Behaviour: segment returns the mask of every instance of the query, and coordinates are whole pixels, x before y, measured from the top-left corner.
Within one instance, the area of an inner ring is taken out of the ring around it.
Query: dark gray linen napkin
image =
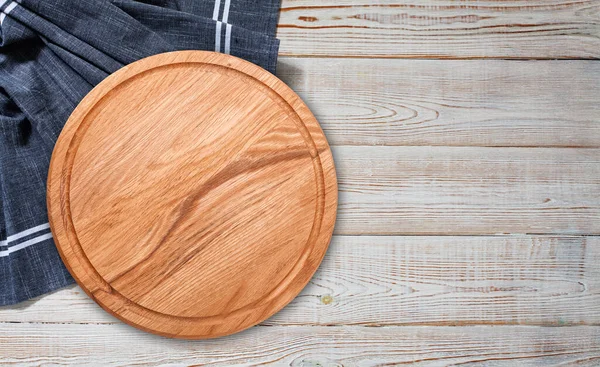
[[[274,38],[280,0],[143,0],[60,0],[56,1],[24,0],[0,0],[0,28],[1,32],[0,55],[0,305],[13,304],[57,289],[73,282],[59,257],[50,232],[46,209],[46,179],[51,153],[62,127],[77,104],[92,88],[110,74],[125,65],[148,56],[169,51],[192,49],[225,52],[248,60],[272,72],[275,70],[279,41]]]

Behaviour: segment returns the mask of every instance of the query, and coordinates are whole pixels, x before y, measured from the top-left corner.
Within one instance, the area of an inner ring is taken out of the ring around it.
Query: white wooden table
[[[600,61],[600,0],[462,1],[440,0],[283,0],[280,20],[281,58],[278,72],[313,108],[333,146],[339,175],[340,201],[336,233],[326,259],[310,285],[294,302],[268,321],[238,335],[210,341],[183,341],[166,339],[140,332],[107,315],[75,286],[14,307],[0,309],[0,364],[180,365],[195,364],[235,365],[350,366],[394,365],[415,362],[426,365],[482,363],[488,365],[600,365]]]

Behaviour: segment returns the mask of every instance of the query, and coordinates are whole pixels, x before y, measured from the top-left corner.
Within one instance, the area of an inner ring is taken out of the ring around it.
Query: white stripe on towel
[[[8,243],[37,232],[50,228],[50,227],[49,223],[45,223],[28,229],[23,231],[7,237],[6,240],[0,241],[0,246],[4,246]]]
[[[3,12],[8,15],[17,5],[17,2],[12,2],[5,8]]]
[[[215,43],[215,51],[217,52],[221,52],[221,38],[222,22],[218,21],[217,22],[216,26]]]
[[[230,5],[231,0],[225,0],[225,2],[223,14],[222,21],[223,23],[227,23],[228,22],[228,18]]]
[[[230,25],[232,24],[226,24],[226,35],[225,44],[224,53],[229,54],[230,54],[231,33],[232,26]]]
[[[226,24],[225,43],[223,53],[230,54],[231,32],[231,25],[227,23],[228,19],[231,2],[231,0],[225,0],[223,11],[222,20],[220,21],[218,20],[220,11],[220,6],[221,0],[215,0],[213,12],[213,18],[216,22],[215,37],[215,52],[221,52],[221,47],[222,27],[224,22]]]
[[[0,15],[0,24],[1,26],[3,22],[7,14],[8,15],[17,5],[17,3],[13,1],[4,9]]]
[[[24,242],[9,248],[7,250],[1,251],[0,252],[0,258],[8,256],[12,253],[28,247],[48,239],[52,238],[52,234],[51,233],[47,233]]]
[[[216,21],[215,38],[215,50],[216,52],[220,52],[221,45],[221,22],[218,21],[219,12],[220,8],[220,0],[215,0],[214,8],[213,13],[213,20]]]
[[[215,0],[215,3],[213,13],[213,20],[218,20],[218,18],[220,7],[220,0]]]
[[[49,223],[44,223],[46,224],[39,225],[13,235],[7,237],[7,242],[11,242],[15,240],[26,236],[40,231],[46,229],[50,228],[50,227]]]

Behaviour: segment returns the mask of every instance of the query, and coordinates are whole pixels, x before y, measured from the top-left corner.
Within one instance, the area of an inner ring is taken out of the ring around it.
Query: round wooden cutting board
[[[88,94],[71,115],[54,149],[48,180],[48,210],[55,241],[64,262],[81,287],[107,311],[135,327],[164,336],[194,339],[209,338],[235,333],[263,321],[291,301],[309,281],[322,260],[332,235],[337,208],[337,183],[331,151],[319,124],[301,99],[279,79],[259,67],[235,57],[209,52],[185,51],[158,55],[135,62],[111,75]]]

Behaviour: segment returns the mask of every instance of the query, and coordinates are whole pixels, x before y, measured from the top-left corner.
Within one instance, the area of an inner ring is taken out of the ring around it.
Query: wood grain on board
[[[409,60],[363,59],[282,58],[278,66],[278,75],[302,97],[319,120],[331,145],[515,146],[600,147],[600,63],[593,61],[530,61],[482,60]]]
[[[48,213],[54,239],[64,263],[80,286],[104,309],[129,324],[163,336],[194,339],[211,338],[235,333],[263,321],[289,303],[305,286],[318,267],[331,240],[337,207],[337,185],[331,150],[317,121],[297,95],[276,77],[248,61],[215,52],[181,51],[149,57],[131,64],[106,78],[83,99],[67,122],[55,146],[48,176]]]
[[[4,365],[34,366],[63,364],[105,366],[138,365],[151,366],[174,365],[254,366],[261,365],[310,367],[315,366],[388,366],[414,363],[441,366],[477,363],[495,366],[513,366],[517,363],[542,366],[557,365],[597,366],[600,356],[600,327],[588,326],[553,328],[514,326],[430,327],[325,327],[321,326],[275,327],[258,326],[239,334],[228,337],[200,342],[165,339],[141,332],[126,325],[2,324],[0,328],[0,362]]]
[[[434,58],[511,58],[515,59],[532,58],[600,58],[600,0],[544,0],[524,1],[492,0],[461,2],[446,0],[389,0],[385,1],[349,0],[339,1],[283,0],[277,36],[281,39],[281,54],[286,56],[377,57]]]
[[[542,236],[501,236],[451,237],[335,236],[321,266],[305,290],[284,309],[263,323],[263,325],[362,325],[371,326],[394,325],[496,325],[500,324],[554,326],[587,325],[600,325],[600,237]],[[79,287],[71,287],[22,304],[18,307],[0,308],[0,323],[41,323],[112,324],[121,322],[102,311]]]

